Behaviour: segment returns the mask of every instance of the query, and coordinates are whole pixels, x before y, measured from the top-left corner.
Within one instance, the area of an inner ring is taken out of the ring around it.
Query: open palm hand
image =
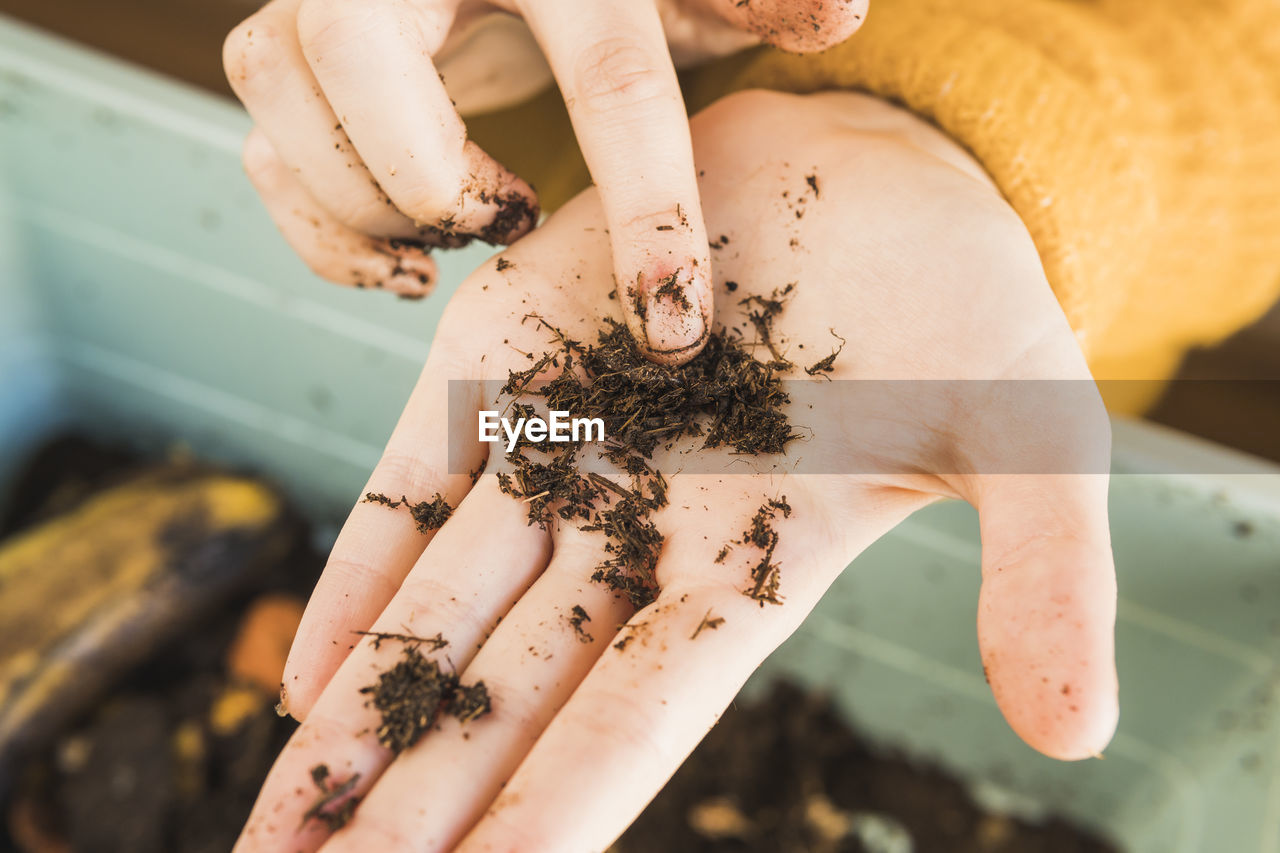
[[[450,303],[426,367],[366,491],[425,502],[438,492],[456,511],[433,536],[421,534],[409,513],[372,502],[358,503],[340,536],[296,640],[285,675],[286,709],[304,722],[276,762],[237,850],[601,850],[627,826],[708,730],[754,668],[797,627],[845,565],[907,515],[940,497],[961,497],[979,508],[984,552],[978,626],[984,666],[1000,709],[1018,734],[1040,751],[1067,760],[1096,754],[1110,739],[1118,715],[1112,641],[1115,596],[1103,470],[1008,465],[1044,446],[1075,447],[1081,435],[1106,437],[1106,416],[1096,395],[1087,395],[1062,418],[1039,422],[992,384],[974,396],[965,382],[1063,380],[1089,388],[1086,364],[1020,223],[976,165],[936,130],[882,103],[856,95],[791,96],[747,92],[725,99],[693,120],[694,147],[716,266],[717,325],[747,344],[764,344],[748,314],[792,282],[769,340],[797,368],[816,365],[846,341],[828,372],[792,370],[791,422],[810,434],[776,456],[744,457],[687,435],[654,458],[666,481],[666,502],[649,515],[665,540],[656,561],[657,599],[641,608],[591,577],[612,554],[607,536],[575,519],[529,524],[529,505],[502,490],[503,448],[474,440],[477,410],[493,407],[485,389],[561,345],[554,332],[590,344],[629,294],[613,283],[609,240],[595,191],[585,192],[516,246],[469,277]],[[489,690],[493,713],[467,722],[444,716],[410,748],[395,753],[378,740],[379,715],[360,691],[402,658],[402,644],[355,635],[366,630],[447,639],[431,656]],[[306,816],[318,794],[307,774],[320,763],[361,802],[344,829]],[[762,600],[754,573],[767,549],[780,603]],[[778,538],[766,549],[746,535],[761,510]],[[825,413],[798,404],[853,393]],[[830,413],[860,411],[860,427],[843,429]],[[863,384],[895,391],[866,398],[847,390]]]

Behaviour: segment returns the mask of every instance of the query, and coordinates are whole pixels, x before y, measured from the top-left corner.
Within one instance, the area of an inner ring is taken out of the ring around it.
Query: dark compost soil
[[[781,682],[754,703],[733,706],[616,846],[614,853],[647,853],[651,851],[688,851],[692,853],[950,853],[1109,853],[1117,848],[1057,819],[1038,825],[986,813],[976,806],[960,782],[943,772],[873,748],[852,731],[827,698]]]

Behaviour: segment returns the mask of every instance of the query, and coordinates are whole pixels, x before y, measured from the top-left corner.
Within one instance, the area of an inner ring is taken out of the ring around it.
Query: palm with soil
[[[475,436],[476,412],[490,406],[477,379],[504,381],[561,344],[552,330],[591,343],[629,295],[612,283],[609,241],[597,196],[588,191],[462,285],[449,306],[427,364],[366,492],[427,502],[438,492],[456,510],[438,530],[424,536],[410,514],[373,501],[357,503],[337,542],[295,642],[285,676],[285,707],[304,722],[276,763],[240,841],[239,850],[602,849],[623,830],[700,740],[760,661],[795,629],[848,562],[913,511],[945,496],[969,500],[980,512],[983,553],[978,633],[991,688],[1009,724],[1032,746],[1056,758],[1086,758],[1106,746],[1118,716],[1112,641],[1115,594],[1102,472],[990,473],[1047,438],[994,396],[979,405],[946,382],[913,384],[912,416],[875,431],[837,434],[832,445],[848,452],[827,474],[793,473],[814,443],[790,442],[783,456],[743,456],[687,436],[653,462],[666,476],[666,502],[648,515],[665,540],[656,563],[657,600],[641,608],[591,577],[612,554],[607,536],[578,519],[529,524],[529,503],[503,492],[501,445],[465,442],[450,463],[449,434]],[[818,389],[849,385],[836,380],[1088,380],[1087,367],[1023,228],[975,163],[937,131],[902,112],[862,96],[743,93],[723,100],[693,120],[694,147],[715,264],[717,324],[772,359],[749,313],[794,281],[768,336],[781,355],[799,365],[788,377]],[[380,712],[361,691],[408,656],[403,643],[355,634],[364,631],[442,638],[449,644],[426,655],[468,686],[484,682],[493,712],[467,721],[443,714],[412,747],[396,752],[379,740]],[[318,798],[308,774],[322,763],[343,793],[324,804],[332,812],[349,795],[362,798],[349,822],[304,819]],[[1055,428],[1067,435],[1107,429],[1097,395]],[[777,573],[779,604],[748,595],[765,550]],[[848,341],[827,372],[804,373],[836,348],[832,332]],[[777,538],[750,536],[760,512]],[[470,391],[450,400],[450,380],[471,380]],[[808,424],[814,432],[841,433],[839,424]],[[791,422],[805,428],[807,414],[792,405]],[[471,478],[490,452],[487,473]]]

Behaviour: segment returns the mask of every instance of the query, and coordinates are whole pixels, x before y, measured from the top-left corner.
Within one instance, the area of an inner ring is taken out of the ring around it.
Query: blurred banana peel
[[[90,706],[118,678],[235,591],[237,586],[282,558],[295,543],[299,532],[279,494],[253,479],[214,471],[172,468],[154,472],[97,494],[72,511],[0,541],[0,793],[10,786],[17,759],[45,745],[51,737]]]

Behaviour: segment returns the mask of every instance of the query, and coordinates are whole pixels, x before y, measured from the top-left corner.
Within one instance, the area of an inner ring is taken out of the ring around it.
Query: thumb
[[[1046,755],[1068,761],[1099,755],[1114,734],[1119,714],[1114,653],[1116,587],[1107,513],[1107,477],[1103,475],[985,475],[975,478],[982,542],[982,587],[979,599],[978,636],[985,671],[995,699],[1008,723],[1025,742]]]

